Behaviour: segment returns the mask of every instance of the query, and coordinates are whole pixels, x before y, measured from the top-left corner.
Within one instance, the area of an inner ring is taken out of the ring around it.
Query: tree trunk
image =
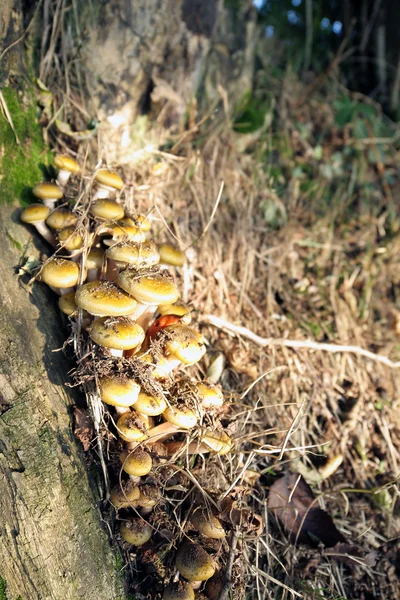
[[[99,497],[92,492],[93,482],[88,478],[82,454],[72,436],[71,401],[64,386],[71,367],[61,349],[67,335],[54,296],[43,284],[35,283],[30,293],[18,280],[14,267],[21,261],[22,247],[28,256],[38,256],[38,251],[33,247],[30,232],[18,222],[17,211],[3,206],[1,210],[0,261],[0,292],[2,308],[0,314],[0,512],[0,574],[6,585],[7,600],[40,600],[78,600],[123,599],[124,595],[116,559],[109,546],[107,535],[101,526],[98,505]]]

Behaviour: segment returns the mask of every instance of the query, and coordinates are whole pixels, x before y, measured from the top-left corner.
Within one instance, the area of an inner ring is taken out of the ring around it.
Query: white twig
[[[296,340],[277,338],[263,338],[245,327],[235,325],[221,318],[211,315],[206,315],[202,317],[202,321],[217,328],[245,338],[264,348],[275,346],[279,346],[297,349],[304,349],[335,353],[351,353],[382,364],[390,368],[395,369],[400,368],[400,361],[395,362],[384,356],[372,352],[360,347],[352,345],[344,345],[328,343],[321,343],[310,340]]]

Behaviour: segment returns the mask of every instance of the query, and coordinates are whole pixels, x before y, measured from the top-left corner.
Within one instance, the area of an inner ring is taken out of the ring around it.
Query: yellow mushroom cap
[[[78,264],[70,260],[59,258],[55,258],[45,264],[40,274],[40,280],[49,285],[61,289],[75,286],[78,283],[80,270]]]
[[[210,448],[214,452],[222,456],[228,453],[232,448],[233,442],[229,435],[222,431],[216,431],[208,430],[201,436],[201,442]]]
[[[69,226],[60,230],[57,235],[57,239],[60,245],[67,250],[70,251],[81,249],[84,243],[82,235],[76,230],[74,226]]]
[[[197,423],[197,417],[195,413],[189,408],[183,405],[179,407],[173,406],[166,408],[163,414],[164,419],[170,423],[180,428],[186,429],[190,429],[194,427]]]
[[[95,320],[92,324],[88,331],[90,336],[93,341],[102,346],[113,349],[122,350],[128,350],[140,346],[144,340],[145,336],[144,330],[135,322],[127,317],[104,317]]]
[[[167,278],[162,274],[153,274],[141,277],[136,269],[127,269],[119,273],[118,278],[118,283],[120,287],[135,298],[139,302],[143,304],[156,305],[176,302],[178,298],[178,291],[174,283]]]
[[[130,224],[135,225],[140,228],[143,232],[147,232],[150,231],[151,227],[151,223],[149,219],[149,218],[144,215],[137,214],[132,217],[126,217],[123,221]]]
[[[118,190],[121,190],[123,186],[123,182],[120,176],[116,173],[106,169],[99,169],[95,174],[95,179],[98,184]]]
[[[225,531],[222,525],[218,519],[210,513],[205,510],[201,508],[197,508],[191,516],[190,519],[193,527],[203,535],[212,539],[223,539],[226,535]]]
[[[73,291],[60,297],[58,301],[59,307],[62,312],[68,316],[71,316],[78,308],[75,302],[75,292]]]
[[[127,508],[133,506],[137,506],[137,502],[140,496],[140,490],[138,486],[130,479],[128,481],[123,483],[121,488],[119,486],[111,491],[110,498],[111,502],[117,510],[118,509]]]
[[[222,392],[219,387],[209,382],[204,381],[202,382],[196,382],[196,386],[198,394],[202,402],[202,406],[205,408],[209,408],[222,406],[224,402],[224,398]]]
[[[63,196],[63,190],[56,184],[44,182],[43,183],[36,184],[32,190],[32,192],[34,195],[42,200],[61,199]]]
[[[86,257],[85,266],[88,270],[91,269],[98,269],[102,267],[103,261],[104,253],[103,249],[99,248],[92,248]]]
[[[118,435],[125,441],[129,442],[142,441],[147,438],[147,428],[145,420],[136,411],[128,411],[121,415],[116,424]]]
[[[95,217],[110,220],[118,220],[123,218],[124,214],[124,210],[122,206],[115,201],[105,198],[96,201],[91,207],[91,212]]]
[[[42,204],[33,203],[22,211],[20,217],[21,221],[30,224],[41,222],[46,220],[46,219],[50,213],[50,208]]]
[[[183,317],[190,314],[190,308],[184,303],[179,301],[173,304],[163,304],[158,306],[158,311],[161,316],[170,315],[175,315],[181,317]],[[187,322],[184,324],[188,324]]]
[[[155,397],[147,394],[143,392],[141,392],[138,397],[135,407],[135,409],[138,413],[149,416],[157,416],[163,413],[167,405],[165,400],[161,397]]]
[[[75,225],[77,221],[77,217],[72,212],[67,209],[54,209],[46,219],[46,224],[53,229],[61,230],[67,227]]]
[[[67,155],[56,155],[54,160],[54,164],[57,169],[67,171],[71,173],[80,173],[80,167],[76,160],[71,157]]]
[[[194,364],[202,358],[206,351],[204,341],[201,335],[196,331],[185,325],[179,324],[174,324],[164,328],[164,332],[168,335],[165,344],[164,349],[167,355],[171,355],[179,360],[183,363],[189,365]]]
[[[166,264],[174,266],[183,266],[185,262],[185,254],[181,251],[173,246],[168,244],[163,244],[159,246],[160,262]]]
[[[137,303],[135,299],[131,297],[113,283],[105,281],[94,281],[81,286],[76,293],[75,300],[78,306],[86,310],[91,314],[95,316],[123,316],[131,314],[135,310]]]
[[[191,585],[186,582],[181,581],[174,583],[172,583],[165,587],[162,598],[162,600],[195,600],[195,596],[194,591]]]
[[[141,448],[140,447],[135,450],[129,454],[126,452],[121,453],[120,458],[122,465],[123,470],[130,475],[141,477],[147,475],[151,471],[152,465],[152,460],[150,454]]]
[[[106,222],[97,229],[98,234],[101,235],[107,234],[112,236],[112,239],[104,239],[103,241],[105,245],[110,246],[114,245],[116,241],[123,240],[128,241],[128,240],[140,243],[145,241],[146,235],[141,229],[134,225],[126,225],[119,221],[117,222]]]
[[[144,544],[149,541],[152,535],[153,531],[152,527],[145,521],[140,518],[133,518],[128,521],[122,521],[120,528],[120,533],[124,540],[131,544],[136,546],[140,546]]]
[[[124,240],[126,241],[117,242],[106,251],[107,256],[117,262],[140,266],[151,266],[157,264],[159,261],[159,256],[156,245],[151,241],[146,241],[142,243],[129,240]]]
[[[212,577],[215,571],[215,567],[211,558],[205,550],[198,544],[187,541],[184,541],[179,548],[176,557],[176,567],[184,578],[190,581],[204,581]]]
[[[112,377],[104,377],[99,380],[99,386],[101,399],[108,405],[123,407],[130,407],[136,402],[140,389],[140,385],[133,380],[125,376],[120,375]]]

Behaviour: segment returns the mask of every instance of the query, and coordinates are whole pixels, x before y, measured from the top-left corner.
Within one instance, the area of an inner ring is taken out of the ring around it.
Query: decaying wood
[[[64,342],[66,332],[57,309],[55,297],[44,285],[34,284],[30,294],[19,281],[15,269],[21,258],[21,246],[27,256],[39,256],[31,240],[39,241],[18,222],[18,209],[1,208],[0,263],[0,492],[0,576],[6,582],[8,600],[67,600],[124,599],[121,580],[106,532],[102,528],[94,482],[90,480],[85,470],[82,453],[72,435],[71,401],[64,386],[70,365],[62,351],[57,352]]]

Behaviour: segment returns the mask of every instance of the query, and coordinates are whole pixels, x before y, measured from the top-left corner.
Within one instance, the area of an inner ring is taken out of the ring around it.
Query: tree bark
[[[0,294],[2,306],[0,316],[0,575],[6,583],[7,600],[40,600],[107,600],[124,598],[121,578],[105,532],[102,528],[97,495],[92,492],[93,482],[88,477],[84,464],[83,456],[72,435],[71,400],[64,387],[70,366],[61,348],[66,335],[54,296],[44,285],[35,283],[30,293],[19,281],[14,268],[20,261],[22,247],[28,256],[38,256],[38,250],[33,247],[30,231],[17,222],[16,210],[2,206],[1,212],[0,261]]]

